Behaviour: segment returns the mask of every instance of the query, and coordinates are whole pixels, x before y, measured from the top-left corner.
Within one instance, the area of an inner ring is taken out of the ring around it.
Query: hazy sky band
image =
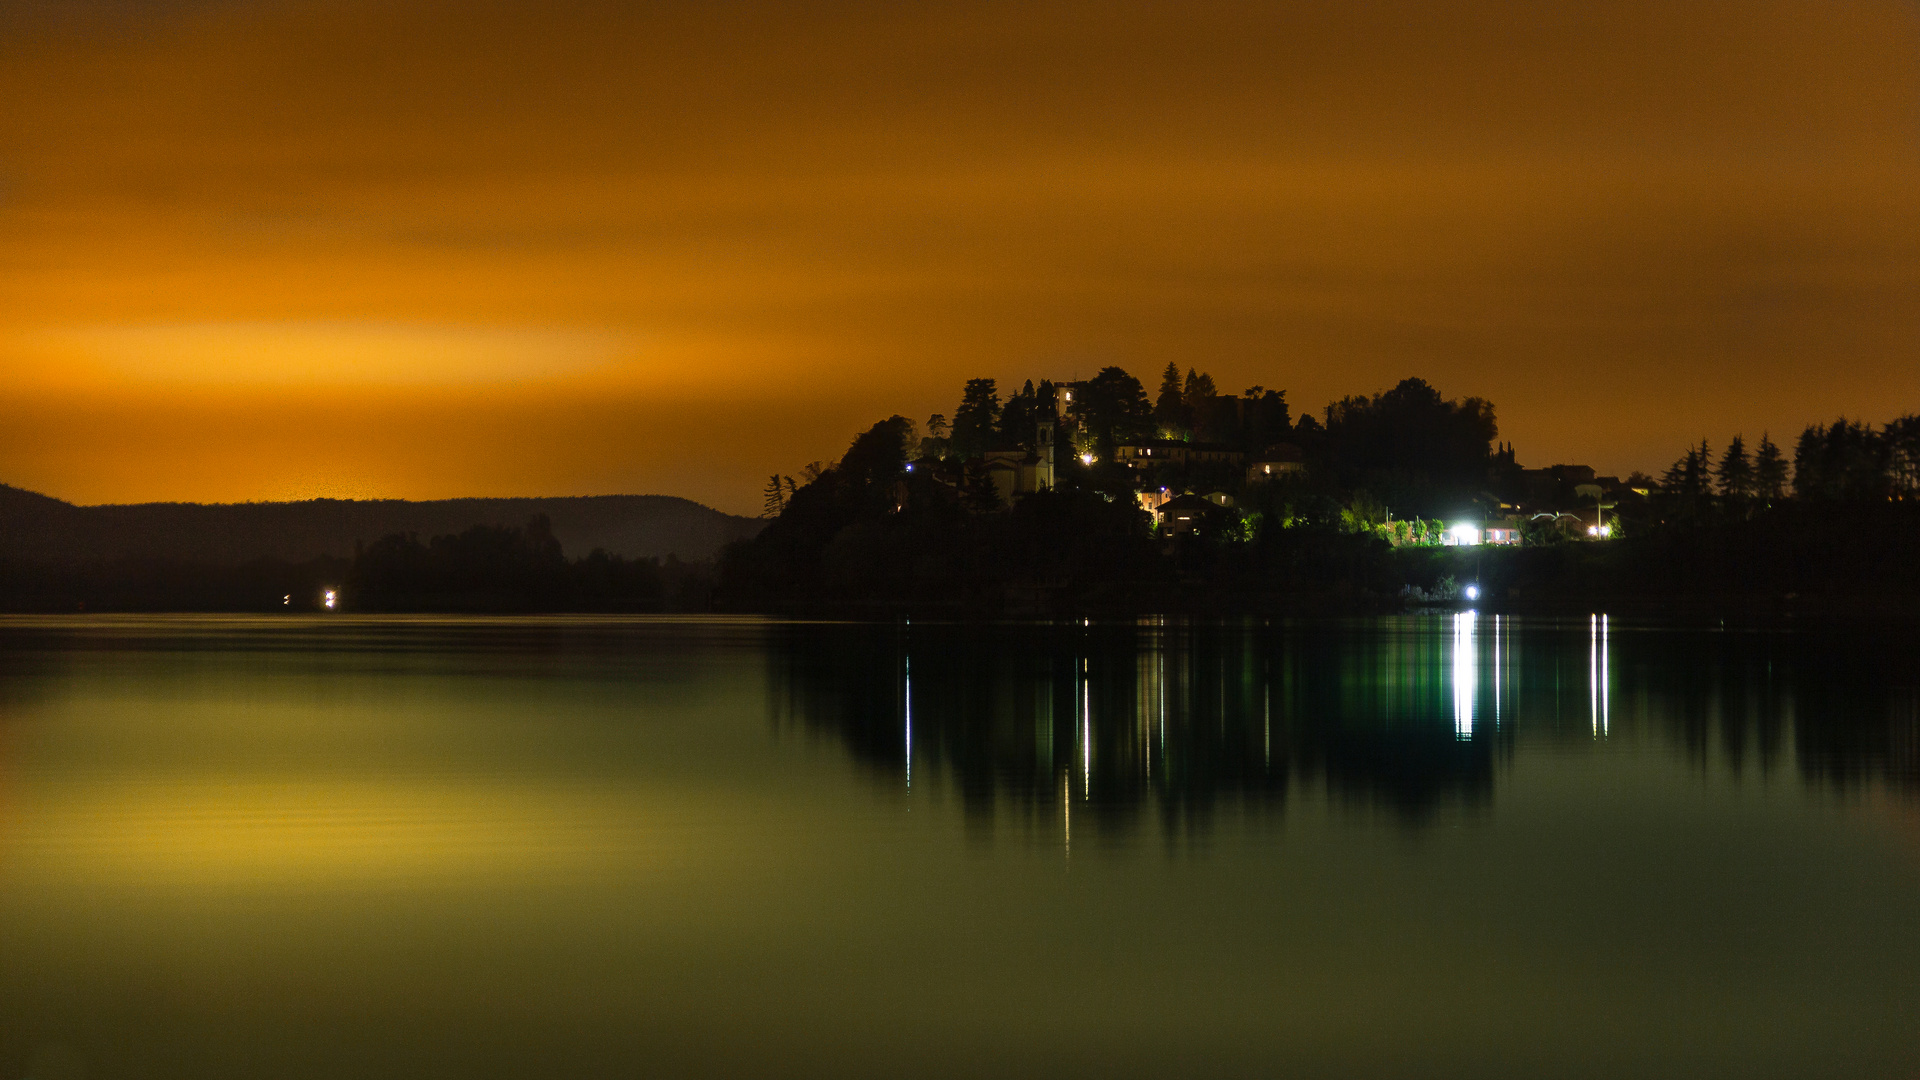
[[[1920,90],[1915,7],[1905,4],[1009,5],[265,3],[44,3],[15,12],[0,48],[0,410],[0,480],[83,501],[668,491],[746,511],[766,473],[837,454],[855,429],[891,412],[950,411],[964,377],[1072,377],[1117,362],[1149,380],[1168,360],[1212,371],[1223,388],[1285,386],[1298,410],[1419,373],[1450,393],[1491,397],[1524,462],[1587,461],[1608,472],[1662,466],[1688,442],[1850,414],[1878,420],[1920,406]]]

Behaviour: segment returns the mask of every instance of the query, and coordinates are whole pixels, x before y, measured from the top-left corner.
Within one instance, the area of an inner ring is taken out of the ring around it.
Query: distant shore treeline
[[[372,612],[648,612],[667,610],[707,610],[711,579],[708,565],[682,563],[675,557],[629,559],[597,549],[583,558],[568,560],[545,517],[536,517],[521,528],[478,525],[424,542],[414,535],[389,535],[359,552],[346,573],[340,595],[349,610]]]
[[[206,506],[187,504],[83,507],[0,485],[0,611],[292,611],[321,609],[324,591],[336,591],[336,610],[660,610],[680,603],[705,608],[712,557],[727,541],[755,533],[762,523],[664,495],[545,499],[467,499],[425,503],[335,500]],[[549,565],[535,573],[523,558],[548,547],[583,554],[555,577]],[[366,591],[347,585],[358,576],[372,583]]]
[[[49,566],[0,560],[0,611],[51,611],[313,612],[330,609],[339,612],[392,613],[428,612],[473,613],[705,611],[711,607],[712,563],[665,558],[626,558],[600,550],[569,560],[544,516],[519,527],[480,525],[422,541],[416,534],[392,534],[364,547],[350,559],[326,557],[300,562],[261,560],[234,565],[132,560],[95,560]]]

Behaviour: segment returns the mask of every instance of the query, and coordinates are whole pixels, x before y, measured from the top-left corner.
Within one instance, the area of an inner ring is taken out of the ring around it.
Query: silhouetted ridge
[[[516,527],[542,514],[551,521],[554,535],[570,555],[581,556],[597,548],[629,559],[675,555],[684,560],[710,559],[726,543],[757,534],[762,522],[725,513],[676,496],[628,495],[551,498],[472,498],[429,501],[316,499],[307,501],[228,504],[158,503],[83,507],[0,484],[0,557],[53,562],[128,559],[228,564],[265,560],[300,561],[323,557],[351,558],[356,547],[396,533],[426,536],[456,534],[475,525]]]

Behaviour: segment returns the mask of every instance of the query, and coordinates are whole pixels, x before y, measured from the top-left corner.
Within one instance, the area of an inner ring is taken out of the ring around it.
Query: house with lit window
[[[1246,479],[1247,484],[1261,483],[1292,476],[1304,475],[1306,467],[1303,453],[1298,446],[1283,443],[1269,447],[1247,462]]]
[[[1132,467],[1155,465],[1241,464],[1245,458],[1244,452],[1229,446],[1210,443],[1194,443],[1177,440],[1143,440],[1115,447],[1114,460]]]

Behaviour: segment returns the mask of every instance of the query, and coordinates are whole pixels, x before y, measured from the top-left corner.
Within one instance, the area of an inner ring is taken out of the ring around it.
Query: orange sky
[[[766,474],[839,454],[855,430],[890,413],[950,412],[967,376],[1072,378],[1118,362],[1151,383],[1168,360],[1212,371],[1222,388],[1285,387],[1297,409],[1421,374],[1449,394],[1489,396],[1525,464],[1584,460],[1608,472],[1660,467],[1699,437],[1785,435],[1840,412],[1881,421],[1920,404],[1920,13],[1899,3],[1070,4],[353,2],[28,0],[0,8],[0,481],[79,501],[664,492],[751,513]]]

